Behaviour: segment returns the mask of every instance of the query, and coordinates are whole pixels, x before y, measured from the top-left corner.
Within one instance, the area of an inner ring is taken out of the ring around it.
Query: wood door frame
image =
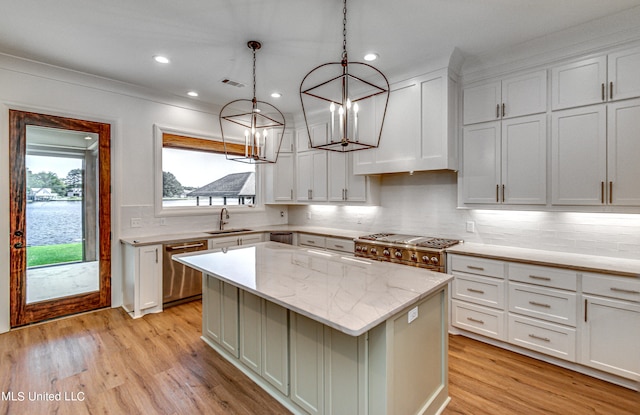
[[[110,124],[14,110],[9,110],[10,182],[10,308],[10,323],[12,328],[35,322],[80,312],[111,306],[111,201],[110,136]],[[26,179],[26,129],[28,125],[87,132],[98,134],[99,204],[99,216],[98,220],[99,234],[99,291],[28,304],[26,300],[26,204],[27,200]]]

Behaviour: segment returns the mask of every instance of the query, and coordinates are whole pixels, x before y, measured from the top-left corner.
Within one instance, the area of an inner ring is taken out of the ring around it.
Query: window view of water
[[[46,202],[35,202],[27,203],[26,215],[27,231],[27,246],[37,246],[63,244],[81,242],[82,240],[82,201],[48,201]]]

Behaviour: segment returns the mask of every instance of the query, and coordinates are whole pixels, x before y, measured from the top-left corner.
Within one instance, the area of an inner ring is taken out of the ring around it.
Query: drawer
[[[298,236],[298,245],[309,246],[320,248],[325,248],[326,238],[322,236],[314,235],[310,234],[300,233]]]
[[[497,279],[473,275],[456,275],[453,281],[452,288],[452,297],[457,299],[491,307],[505,309],[505,281]]]
[[[506,340],[505,323],[505,312],[464,302],[454,299],[452,302],[452,325],[461,329],[476,333],[488,337],[504,341]]]
[[[640,279],[628,277],[619,277],[600,274],[592,274],[584,273],[582,279],[582,291],[586,293],[620,299],[631,301],[640,302]]]
[[[451,272],[456,271],[481,275],[499,278],[504,278],[504,262],[500,261],[486,259],[459,255],[451,255]]]
[[[509,263],[508,268],[508,278],[509,280],[568,290],[576,291],[577,287],[577,273],[573,271],[548,267]]]
[[[548,288],[537,287],[525,284],[509,282],[509,311],[541,319],[552,322],[563,324],[575,327],[576,323],[577,310],[576,305],[576,293],[567,292]]]
[[[326,248],[329,249],[342,252],[354,253],[354,244],[353,240],[339,238],[327,237],[325,239],[326,244]]]
[[[576,329],[545,322],[516,315],[510,313],[508,319],[508,324],[509,342],[516,345],[542,353],[573,362],[576,362]]]

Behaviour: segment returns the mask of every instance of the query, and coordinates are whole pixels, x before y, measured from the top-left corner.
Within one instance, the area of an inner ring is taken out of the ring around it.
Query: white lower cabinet
[[[580,344],[580,363],[597,369],[631,379],[640,379],[640,315],[640,281],[636,279],[610,276],[598,274],[584,274],[583,279],[583,292],[582,311],[583,319],[581,323]]]
[[[324,414],[324,372],[323,325],[308,318],[292,312],[290,317],[291,365],[291,400],[310,414]]]
[[[288,395],[288,315],[286,309],[273,303],[265,301],[259,297],[244,290],[240,290],[239,324],[240,332],[240,349],[239,358],[244,364],[267,381],[284,395]]]
[[[453,327],[489,338],[498,340],[546,355],[592,368],[627,379],[636,380],[640,377],[640,279],[591,273],[569,269],[535,265],[454,254],[448,256],[448,268],[455,278],[452,284],[451,323]],[[598,372],[583,368],[588,373],[598,377]]]
[[[541,321],[537,319],[529,318],[510,313],[508,325],[508,339],[510,343],[545,354],[569,361],[575,362],[576,356],[576,329],[571,327],[564,326]]]
[[[123,264],[124,283],[123,296],[123,307],[133,318],[137,318],[149,313],[161,312],[163,295],[162,286],[162,245],[150,245],[135,247],[124,243]]]
[[[211,249],[232,247],[233,246],[246,245],[263,241],[263,233],[255,233],[253,234],[245,234],[234,236],[227,236],[212,238],[208,240],[208,247]]]
[[[239,355],[239,337],[238,326],[239,322],[238,299],[239,292],[238,288],[222,281],[213,276],[204,274],[205,282],[203,301],[204,316],[203,321],[203,331],[205,335],[220,345],[237,358]]]

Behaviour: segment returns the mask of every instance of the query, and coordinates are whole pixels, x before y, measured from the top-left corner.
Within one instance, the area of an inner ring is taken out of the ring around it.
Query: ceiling
[[[251,51],[246,45],[248,40],[259,40],[264,45],[257,53],[257,98],[274,104],[285,113],[300,112],[299,89],[303,76],[319,64],[339,60],[342,48],[342,0],[55,0],[0,0],[0,52],[124,82],[184,97],[192,89],[200,94],[194,100],[221,105],[238,98],[251,98]],[[639,0],[348,0],[348,50],[350,59],[360,61],[366,52],[376,52],[381,57],[372,64],[393,80],[395,74],[414,69],[415,75],[429,62],[449,55],[456,46],[466,59],[527,41],[640,5]],[[163,66],[151,60],[153,55],[165,55],[172,61]],[[221,82],[225,78],[246,84],[245,88],[232,87]],[[274,99],[268,95],[274,91],[282,92],[282,98]]]

